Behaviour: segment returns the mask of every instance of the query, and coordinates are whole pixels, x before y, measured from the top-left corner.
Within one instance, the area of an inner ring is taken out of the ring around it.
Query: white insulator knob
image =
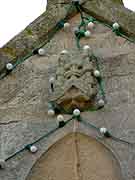
[[[65,48],[63,51],[62,50],[60,54],[64,54],[62,55],[67,54],[69,53]]]
[[[115,30],[119,29],[120,26],[116,21],[113,25],[113,27]]]
[[[64,22],[64,30],[69,30],[70,26],[70,23],[66,22],[65,24]]]
[[[91,32],[87,30],[84,34],[86,38],[87,37],[90,37],[91,36]]]
[[[36,153],[38,149],[35,145],[31,145],[33,146],[30,146],[30,152],[35,153]]]
[[[100,133],[103,134],[107,133],[108,132],[107,128],[103,127],[100,128]]]
[[[103,107],[105,104],[104,100],[102,99],[101,98],[98,102],[98,106],[101,107]]]
[[[89,27],[87,28],[91,30],[92,29],[93,29],[95,24],[93,22],[89,22],[87,26]]]
[[[86,51],[90,50],[90,46],[89,45],[85,45],[83,48],[84,51]]]
[[[46,52],[45,53],[45,49],[41,48],[38,50],[38,54],[41,56],[44,56]]]
[[[67,54],[70,53],[66,50],[62,50],[64,51],[61,51],[61,54],[65,55],[63,54]]]
[[[76,116],[80,116],[80,110],[79,109],[75,109],[73,112],[73,115]]]
[[[90,46],[86,45],[83,47],[83,53],[86,57],[86,54],[88,57],[90,50]]]
[[[52,76],[49,80],[49,83],[53,84],[55,82],[55,78],[53,77]]]
[[[62,121],[64,121],[64,119],[63,115],[58,115],[57,117],[57,121],[58,123]]]
[[[6,167],[6,163],[4,159],[0,159],[0,169],[4,169]]]
[[[96,70],[94,72],[94,76],[96,77],[100,77],[101,76],[100,71]]]
[[[49,109],[48,112],[48,116],[54,116],[55,115],[55,111],[53,109]]]
[[[11,63],[7,63],[6,66],[7,71],[8,70],[12,70],[13,68],[13,64]]]

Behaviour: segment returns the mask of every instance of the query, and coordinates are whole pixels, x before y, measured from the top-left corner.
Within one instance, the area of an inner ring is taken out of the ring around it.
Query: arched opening
[[[114,156],[111,151],[110,151],[103,145],[94,139],[85,135],[78,133],[71,133],[60,140],[56,143],[44,154],[42,156],[35,164],[31,170],[26,180],[84,180],[82,179],[89,180],[122,180],[122,177],[120,167],[118,162]]]

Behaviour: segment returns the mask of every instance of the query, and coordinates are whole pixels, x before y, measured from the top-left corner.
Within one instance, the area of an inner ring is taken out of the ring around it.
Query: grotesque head
[[[77,108],[81,110],[82,111],[89,108],[89,107],[93,106],[94,102],[94,99],[97,93],[97,90],[96,81],[93,75],[92,75],[94,67],[93,63],[90,58],[89,55],[85,55],[81,52],[77,51],[74,50],[74,51],[67,52],[69,51],[63,51],[60,55],[58,61],[58,65],[56,69],[55,81],[53,85],[53,90],[51,94],[50,101],[54,102],[61,107],[66,111],[70,112],[74,109]]]

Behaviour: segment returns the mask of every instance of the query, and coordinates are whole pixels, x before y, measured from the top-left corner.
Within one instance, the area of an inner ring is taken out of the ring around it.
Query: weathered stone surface
[[[38,137],[47,132],[56,126],[56,117],[51,119],[47,117],[48,90],[49,84],[48,82],[50,74],[47,73],[54,72],[60,52],[64,49],[69,49],[75,47],[76,43],[74,39],[74,34],[61,30],[54,37],[45,47],[47,54],[43,57],[35,56],[29,59],[19,66],[6,78],[2,80],[0,86],[1,90],[0,99],[0,116],[1,138],[1,149],[0,153],[1,158],[6,158],[17,150],[24,146],[25,144],[30,143]],[[98,24],[97,23],[90,39],[81,39],[81,45],[89,44],[95,54],[101,57],[101,64],[102,74],[105,80],[105,90],[108,103],[104,109],[96,112],[86,112],[82,113],[82,117],[86,120],[91,122],[98,126],[105,126],[116,136],[132,142],[134,142],[134,130],[135,126],[134,119],[134,108],[135,104],[134,97],[134,72],[135,74],[134,65],[134,59],[135,55],[134,50],[135,46],[120,38],[114,35],[108,28]],[[32,166],[36,161],[48,148],[48,147],[68,133],[73,131],[73,123],[71,123],[66,127],[57,132],[48,139],[44,140],[38,144],[39,150],[37,154],[33,156],[26,151],[7,162],[7,169],[1,172],[0,179],[8,180],[13,179],[24,180],[27,176]],[[105,141],[101,141],[110,148],[119,159],[124,177],[129,180],[134,180],[134,170],[132,165],[134,164],[134,147],[110,140]],[[78,131],[95,138],[99,135],[93,130],[80,125]],[[80,21],[79,16],[76,16],[70,21],[72,30]],[[63,116],[67,119],[71,116]],[[90,149],[86,148],[86,153]]]
[[[120,167],[116,159],[115,158],[108,149],[98,142],[91,138],[82,134],[78,133],[74,134],[70,134],[61,140],[51,147],[47,153],[40,158],[34,166],[29,175],[26,179],[29,180],[33,180],[58,179],[69,180],[69,179],[73,180],[78,179],[88,179],[101,180],[101,176],[103,179],[112,180],[121,180],[122,177],[120,173]],[[87,151],[87,148],[89,148],[89,151]]]
[[[94,107],[96,103],[97,87],[97,83],[96,79],[93,74],[95,69],[96,69],[96,65],[94,66],[93,58],[88,49],[85,53],[82,49],[79,53],[77,49],[68,50],[65,52],[62,51],[59,56],[58,63],[58,64],[55,71],[50,78],[52,77],[56,80],[52,83],[50,83],[50,91],[51,91],[50,95],[50,99],[51,103],[54,103],[59,106],[65,110],[65,112],[72,112],[76,108],[83,110]]]
[[[26,56],[29,53],[35,48],[39,46],[44,42],[47,42],[49,37],[48,38],[48,33],[52,33],[53,29],[56,25],[58,21],[59,21],[65,17],[67,8],[70,5],[61,5],[59,4],[65,2],[63,1],[55,0],[53,1],[48,1],[48,4],[46,12],[44,13],[32,23],[28,26],[27,26],[25,30],[15,37],[0,49],[0,69],[4,68],[5,63],[9,61],[14,61],[14,62],[19,58]],[[99,1],[90,1],[82,0],[83,5],[85,10],[92,15],[93,15],[98,19],[104,20],[107,22],[111,23],[115,21],[119,21],[120,24],[124,30],[124,31],[130,35],[134,35],[134,30],[133,32],[134,26],[134,16],[133,12],[130,11],[124,8],[125,7],[120,5],[122,4],[121,0],[106,0],[98,2]],[[110,16],[110,8],[112,11],[112,16]],[[71,1],[64,1],[68,3]],[[109,12],[109,17],[108,15]],[[124,16],[125,18],[122,17]]]
[[[100,1],[89,0],[87,1],[86,1],[82,7],[83,10],[87,13],[92,15],[97,18],[97,19],[102,21],[105,22],[109,23],[111,26],[114,22],[118,22],[123,31],[129,36],[133,37],[135,36],[134,29],[134,21],[135,15],[134,17],[134,12],[125,8],[125,7],[120,4],[118,4],[113,1],[99,0]]]
[[[1,65],[0,63],[0,68],[1,70],[4,65],[3,66],[3,61],[5,62],[4,64],[9,61],[13,61],[14,62],[18,59],[25,56],[31,52],[33,50],[38,47],[43,43],[47,43],[50,38],[51,35],[52,37],[55,31],[54,30],[54,29],[57,23],[66,16],[67,12],[67,5],[64,7],[58,4],[56,4],[52,6],[47,8],[46,12],[44,13],[32,23],[28,26],[27,26],[25,30],[20,33],[20,34],[16,36],[4,46],[0,49],[0,59]]]
[[[80,21],[80,16],[76,16],[70,20],[71,26],[71,31],[69,32],[59,31],[45,47],[46,51],[46,56],[40,57],[36,55],[26,61],[15,69],[11,74],[1,81],[0,86],[1,91],[0,96],[0,159],[8,157],[17,150],[21,149],[25,145],[32,142],[42,135],[56,127],[56,117],[50,118],[47,115],[47,105],[49,98],[48,90],[49,86],[48,82],[51,72],[55,70],[59,53],[64,49],[74,48],[76,44],[72,30]],[[98,127],[107,127],[110,132],[117,137],[124,139],[133,143],[135,142],[135,123],[134,119],[135,115],[135,91],[135,78],[134,80],[135,70],[134,66],[135,64],[135,45],[130,43],[124,39],[118,37],[108,28],[98,24],[97,23],[90,39],[82,39],[80,44],[84,45],[89,44],[95,54],[100,57],[101,61],[100,64],[105,83],[105,89],[107,100],[107,104],[104,109],[92,112],[88,111],[81,113],[83,119],[94,124]],[[39,149],[37,153],[33,155],[27,151],[22,152],[12,159],[6,162],[6,170],[0,170],[0,180],[25,180],[29,173],[32,167],[37,161],[48,149],[50,147],[59,140],[70,133],[74,131],[74,123],[70,122],[67,126],[36,144]],[[93,129],[86,127],[82,124],[79,124],[77,131],[99,140],[102,143],[110,149],[119,162],[124,180],[135,180],[134,169],[135,162],[134,158],[135,156],[134,145],[129,145],[125,143],[117,142],[111,139],[105,139],[100,136],[98,132]],[[82,148],[82,152],[88,154],[90,150],[86,143]],[[66,120],[72,116],[69,115],[63,115]]]

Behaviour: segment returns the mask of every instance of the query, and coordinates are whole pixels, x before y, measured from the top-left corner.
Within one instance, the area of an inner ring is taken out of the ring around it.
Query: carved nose
[[[79,70],[76,64],[71,64],[69,69],[66,71],[65,76],[67,79],[75,79],[80,77],[81,76],[80,69]]]
[[[71,69],[72,71],[76,71],[76,69],[75,65],[72,65]]]

